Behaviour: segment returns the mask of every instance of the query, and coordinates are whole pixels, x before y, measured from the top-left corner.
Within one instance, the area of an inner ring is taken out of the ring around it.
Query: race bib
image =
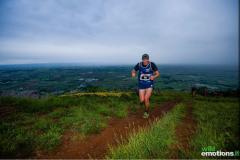
[[[146,81],[150,80],[150,78],[151,74],[141,74],[140,76],[140,80],[145,80]]]

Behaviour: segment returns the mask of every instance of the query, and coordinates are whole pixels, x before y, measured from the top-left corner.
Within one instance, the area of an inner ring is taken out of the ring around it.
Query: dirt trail
[[[188,102],[186,108],[187,106],[187,111],[183,119],[177,127],[176,126],[175,132],[177,140],[177,143],[171,146],[170,153],[170,158],[173,159],[179,159],[181,155],[188,155],[188,154],[190,151],[190,141],[192,137],[196,131],[197,124],[196,121],[193,116],[192,109],[193,111],[192,102]]]
[[[142,127],[146,127],[150,125],[156,118],[161,118],[165,113],[169,111],[177,104],[179,100],[172,101],[166,102],[159,106],[155,106],[151,111],[150,116],[147,120],[142,118],[143,113],[143,109],[139,109],[136,113],[129,113],[128,117],[121,119],[117,118],[113,118],[108,122],[108,127],[104,129],[101,133],[97,134],[91,135],[81,140],[72,141],[70,138],[72,135],[71,133],[67,133],[63,136],[63,140],[62,145],[58,147],[55,151],[47,154],[39,154],[34,158],[72,158],[70,159],[79,158],[83,159],[86,158],[98,158],[96,159],[104,158],[108,150],[109,144],[113,146],[117,145],[117,140],[122,136],[124,140],[134,129],[136,130]]]

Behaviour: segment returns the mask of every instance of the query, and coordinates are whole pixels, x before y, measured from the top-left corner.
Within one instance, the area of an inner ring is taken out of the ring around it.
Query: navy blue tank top
[[[151,66],[151,62],[149,62],[147,66],[143,66],[143,65],[140,61],[139,63],[139,69],[138,76],[138,80],[140,84],[145,85],[145,84],[148,85],[153,83],[152,79],[151,81],[150,78],[153,74],[153,71]]]

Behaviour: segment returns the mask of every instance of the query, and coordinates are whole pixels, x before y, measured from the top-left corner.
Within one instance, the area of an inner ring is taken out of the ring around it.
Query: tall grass
[[[141,131],[137,133],[133,133],[130,137],[127,143],[124,141],[120,141],[120,145],[116,148],[112,147],[110,147],[110,152],[107,158],[120,159],[137,159],[160,158],[166,158],[168,151],[169,147],[174,143],[176,137],[175,136],[175,128],[178,123],[184,115],[185,111],[185,106],[182,104],[178,104],[173,110],[165,115],[161,120],[157,121],[148,129],[144,129],[140,130]]]
[[[196,101],[194,107],[194,114],[198,123],[197,131],[196,135],[191,142],[192,150],[189,155],[184,155],[193,158],[205,158],[201,156],[202,148],[210,146],[215,147],[216,150],[228,151],[232,151],[239,150],[240,146],[239,127],[240,126],[239,119],[239,110],[240,112],[239,104],[236,98],[218,98],[218,100],[215,98],[211,99],[207,98],[208,99],[201,99]]]
[[[13,158],[20,157],[18,158],[29,157],[37,149],[49,151],[61,144],[61,138],[65,130],[71,129],[80,135],[86,135],[100,132],[103,128],[107,127],[107,122],[110,117],[115,117],[122,118],[127,116],[129,109],[134,112],[139,106],[137,94],[128,92],[126,93],[114,93],[110,92],[108,93],[69,94],[62,96],[54,96],[38,99],[14,97],[0,97],[0,107],[9,107],[14,108],[15,111],[6,116],[1,118],[0,129],[0,158]],[[174,94],[162,93],[161,96],[157,95],[153,95],[151,101],[152,104],[158,103],[158,104],[164,101],[169,100],[174,98]]]
[[[94,133],[98,133],[107,126],[107,121],[109,117],[115,116],[121,118],[127,116],[128,112],[127,108],[130,104],[135,103],[135,99],[129,98],[129,95],[119,96],[113,96],[103,97],[96,95],[84,95],[82,96],[73,96],[53,97],[38,99],[25,98],[7,97],[0,97],[0,106],[7,107],[5,106],[14,107],[16,111],[9,115],[1,119],[0,127],[1,129],[0,136],[1,140],[0,145],[0,155],[2,158],[17,157],[23,157],[31,155],[35,149],[48,150],[54,149],[58,145],[61,143],[61,138],[64,132],[64,130],[69,129],[76,131],[77,133],[86,135]]]
[[[34,149],[35,145],[35,138],[33,134],[22,128],[17,127],[13,124],[9,124],[1,122],[0,125],[0,152],[1,158],[8,158],[25,157],[30,156]]]

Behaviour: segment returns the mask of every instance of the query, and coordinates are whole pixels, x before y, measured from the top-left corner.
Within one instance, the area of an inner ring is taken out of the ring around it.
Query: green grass
[[[52,150],[57,146],[61,144],[61,138],[65,130],[73,130],[80,135],[75,137],[84,137],[85,135],[98,133],[107,126],[108,119],[111,117],[123,118],[127,116],[129,110],[132,111],[136,111],[138,107],[138,98],[135,93],[121,94],[109,93],[106,95],[102,93],[99,95],[86,95],[82,94],[76,95],[52,96],[51,97],[38,99],[13,97],[0,97],[0,107],[9,107],[14,108],[15,112],[1,119],[0,127],[1,129],[0,136],[1,140],[0,145],[0,154],[1,158],[29,157],[36,149],[46,151]],[[174,98],[167,95],[163,95],[160,97],[156,95],[153,95],[152,104],[156,103],[160,103],[169,98]]]
[[[129,140],[128,142],[122,141],[120,139],[120,145],[116,148],[114,148],[110,147],[110,152],[107,158],[120,159],[139,159],[162,158],[166,158],[168,151],[169,147],[174,143],[175,139],[175,134],[174,136],[176,126],[183,116],[185,111],[185,106],[182,104],[178,104],[172,111],[168,113],[160,120],[155,122],[150,128],[151,129],[143,129],[138,132],[131,135],[130,134]]]
[[[1,158],[8,158],[25,157],[30,156],[35,146],[35,138],[33,134],[22,128],[18,127],[17,127],[12,124],[2,123],[1,121],[0,128],[0,140],[1,138],[0,144]]]
[[[99,133],[101,129],[106,127],[106,123],[107,117],[105,117],[99,113],[95,110],[90,111],[84,108],[77,106],[70,108],[69,114],[65,115],[65,116],[60,118],[59,121],[59,123],[60,125],[70,129],[70,128],[75,130],[79,132],[84,134]]]
[[[73,139],[80,139],[90,134],[95,134],[100,132],[106,127],[110,117],[115,117],[122,118],[126,117],[129,111],[134,112],[139,108],[138,97],[133,93],[123,94],[107,93],[109,94],[102,93],[86,95],[82,93],[81,94],[58,96],[38,99],[9,97],[0,97],[0,107],[11,107],[16,111],[1,119],[0,126],[0,158],[26,158],[31,157],[35,150],[50,151],[61,144],[61,139],[65,131],[70,130],[77,133]],[[239,149],[239,123],[238,119],[239,115],[239,103],[237,98],[206,97],[196,96],[194,99],[194,115],[198,124],[196,133],[193,137],[191,143],[191,153],[181,153],[182,158],[190,157],[191,158],[204,158],[200,156],[202,147],[213,146],[217,149],[226,150],[234,150]],[[159,121],[155,122],[153,126],[148,130],[144,129],[137,133],[131,134],[129,143],[121,142],[119,148],[112,148],[107,158],[164,158],[168,157],[170,145],[175,142],[174,128],[179,122],[185,111],[183,103],[192,99],[190,93],[180,92],[165,91],[158,94],[154,94],[151,98],[151,107],[161,104],[162,102],[180,98],[183,100],[181,104]]]
[[[202,148],[205,147],[212,146],[216,148],[216,150],[228,151],[232,151],[239,150],[240,146],[239,144],[240,140],[239,126],[240,126],[239,119],[239,104],[237,98],[205,98],[205,100],[202,98],[195,100],[194,110],[194,114],[198,123],[197,130],[195,137],[191,141],[192,150],[189,155],[185,154],[184,157],[197,158],[205,158],[201,156]]]
[[[107,126],[107,120],[113,116],[124,118],[123,117],[127,116],[129,103],[133,103],[134,100],[124,101],[124,99],[130,99],[127,97],[104,97],[104,98],[97,96],[65,96],[63,97],[52,97],[39,99],[8,97],[0,97],[0,106],[4,106],[14,107],[16,111],[6,117],[2,118],[0,125],[1,130],[0,135],[1,140],[0,145],[0,154],[2,158],[27,157],[31,155],[35,149],[45,150],[48,151],[53,149],[61,143],[61,138],[65,129],[71,129],[81,134],[87,135],[88,134],[98,133]]]
[[[62,134],[62,129],[59,127],[55,125],[50,125],[48,130],[44,133],[39,136],[37,140],[38,147],[41,149],[47,150],[51,150],[52,149],[59,144],[60,144],[60,140],[62,135],[61,132]]]
[[[190,142],[190,152],[185,152],[183,148],[181,151],[180,158],[205,158],[201,156],[202,148],[205,147],[212,146],[216,148],[216,150],[227,151],[232,151],[239,150],[240,146],[239,144],[240,140],[239,125],[240,127],[239,116],[239,102],[237,98],[229,97],[209,97],[197,96],[193,98],[188,94],[183,93],[182,95],[177,93],[165,92],[163,98],[167,99],[170,97],[181,97],[183,103],[179,105],[182,106],[182,111],[179,106],[169,113],[162,119],[151,126],[149,130],[144,129],[137,133],[132,134],[129,138],[128,142],[120,140],[119,146],[115,148],[110,147],[110,151],[107,158],[120,159],[129,159],[164,158],[168,158],[171,154],[171,148],[168,147],[173,143],[176,143],[176,138],[174,134],[174,130],[181,117],[183,116],[184,110],[182,104],[184,104],[190,100],[193,100],[193,111],[194,117],[197,122],[197,129]]]

